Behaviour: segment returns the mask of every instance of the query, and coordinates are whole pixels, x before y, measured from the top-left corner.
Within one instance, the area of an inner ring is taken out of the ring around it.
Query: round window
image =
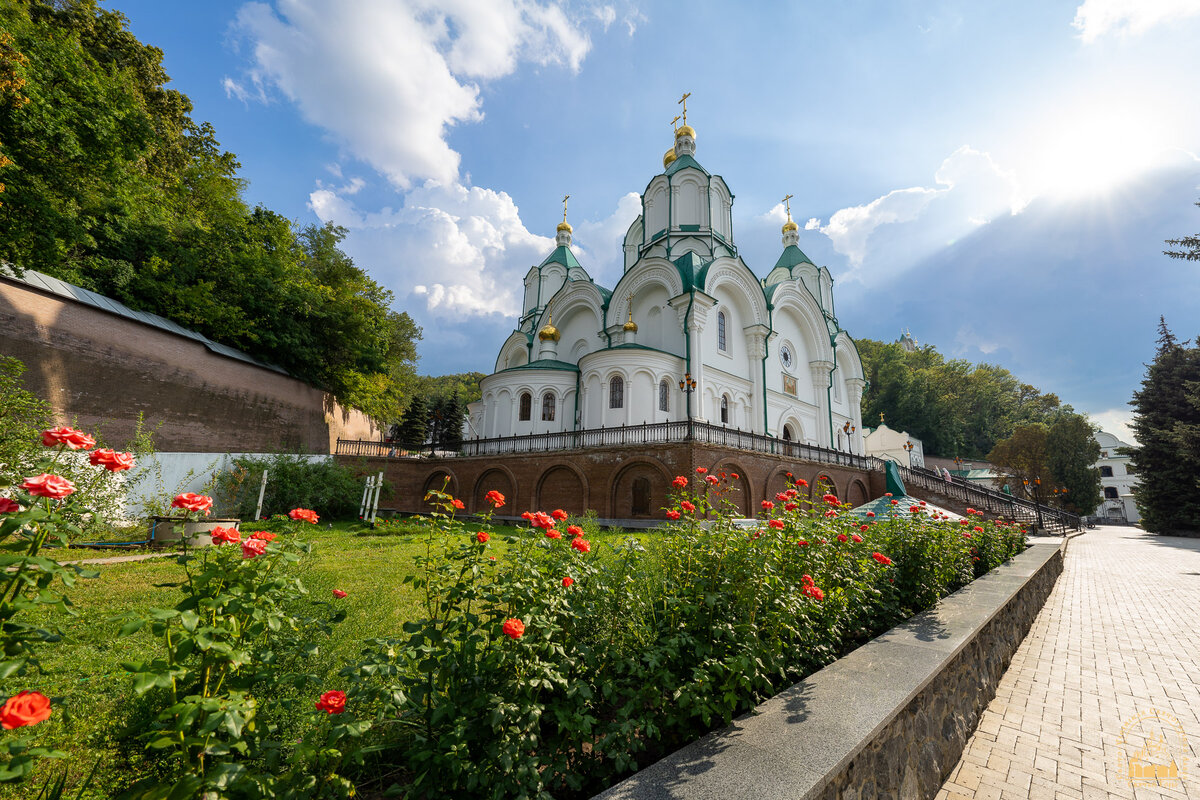
[[[781,344],[779,356],[782,364],[784,368],[789,370],[793,368],[794,364],[794,354],[790,345],[786,343]]]

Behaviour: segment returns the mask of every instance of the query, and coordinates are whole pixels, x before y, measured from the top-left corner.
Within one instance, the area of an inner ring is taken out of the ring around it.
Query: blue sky
[[[241,163],[248,202],[265,204],[303,224],[332,220],[350,229],[344,247],[423,326],[421,372],[491,371],[499,344],[514,325],[522,275],[547,253],[568,192],[577,254],[596,280],[610,287],[619,275],[618,240],[637,212],[637,195],[660,168],[680,94],[689,90],[688,120],[697,130],[699,162],[725,177],[735,195],[735,237],[746,263],[762,277],[778,257],[785,194],[802,229],[801,249],[834,273],[838,318],[852,336],[894,340],[904,328],[949,356],[997,363],[1119,433],[1153,345],[1160,313],[1182,338],[1200,334],[1199,268],[1163,257],[1163,239],[1200,232],[1200,47],[1200,0],[1076,0],[1072,2],[868,2],[747,4],[487,0],[376,0],[168,3],[157,0],[107,0],[105,6],[125,13],[137,37],[164,50],[166,70]]]

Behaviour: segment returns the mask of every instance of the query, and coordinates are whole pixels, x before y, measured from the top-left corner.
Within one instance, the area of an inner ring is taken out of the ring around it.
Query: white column
[[[859,455],[865,454],[863,439],[861,412],[861,398],[866,385],[866,380],[858,378],[850,378],[845,381],[847,389],[847,397],[849,404],[851,423],[857,430],[853,437],[853,452]]]
[[[766,342],[770,330],[764,325],[755,325],[745,328],[747,354],[751,376],[752,390],[748,412],[750,418],[747,422],[747,429],[751,431],[766,434],[767,431],[764,426],[764,413],[765,393],[763,382],[763,367],[762,360],[765,354]]]
[[[830,440],[829,378],[830,374],[836,366],[832,361],[811,361],[810,366],[815,398],[817,402],[818,412],[816,439],[819,445],[829,448],[835,447],[835,443]]]

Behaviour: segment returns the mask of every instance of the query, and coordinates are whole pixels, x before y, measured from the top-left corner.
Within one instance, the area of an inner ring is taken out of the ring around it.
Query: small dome
[[[695,139],[696,135],[694,129],[689,125],[685,124],[676,130],[676,137],[685,136],[690,136]]]
[[[569,233],[573,231],[572,226],[565,220],[557,225],[556,232],[564,232],[564,231]]]
[[[672,147],[666,151],[663,157],[663,167],[665,168],[671,164],[677,158],[674,147]]]
[[[622,325],[625,332],[638,332],[638,324],[631,319]]]
[[[792,231],[798,231],[798,224],[790,219],[782,226],[782,232],[786,233]]]
[[[560,338],[560,332],[552,323],[552,315],[548,317],[548,323],[540,329],[538,333],[539,340],[544,341],[552,341],[557,342]],[[564,221],[563,225],[567,225]]]

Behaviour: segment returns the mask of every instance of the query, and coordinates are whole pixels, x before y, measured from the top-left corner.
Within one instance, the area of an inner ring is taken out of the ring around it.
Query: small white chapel
[[[799,226],[791,219],[789,197],[779,258],[762,279],[739,256],[732,224],[733,195],[722,177],[709,172],[696,160],[697,134],[687,122],[685,105],[682,125],[676,128],[674,146],[663,156],[663,167],[642,193],[642,212],[624,235],[624,273],[611,290],[595,282],[572,252],[572,228],[565,218],[557,227],[555,249],[525,276],[522,311],[515,329],[500,348],[493,373],[481,380],[482,399],[469,407],[468,438],[494,438],[689,420],[863,454],[860,402],[866,383],[855,344],[836,318],[830,271],[815,265],[799,248]]]

